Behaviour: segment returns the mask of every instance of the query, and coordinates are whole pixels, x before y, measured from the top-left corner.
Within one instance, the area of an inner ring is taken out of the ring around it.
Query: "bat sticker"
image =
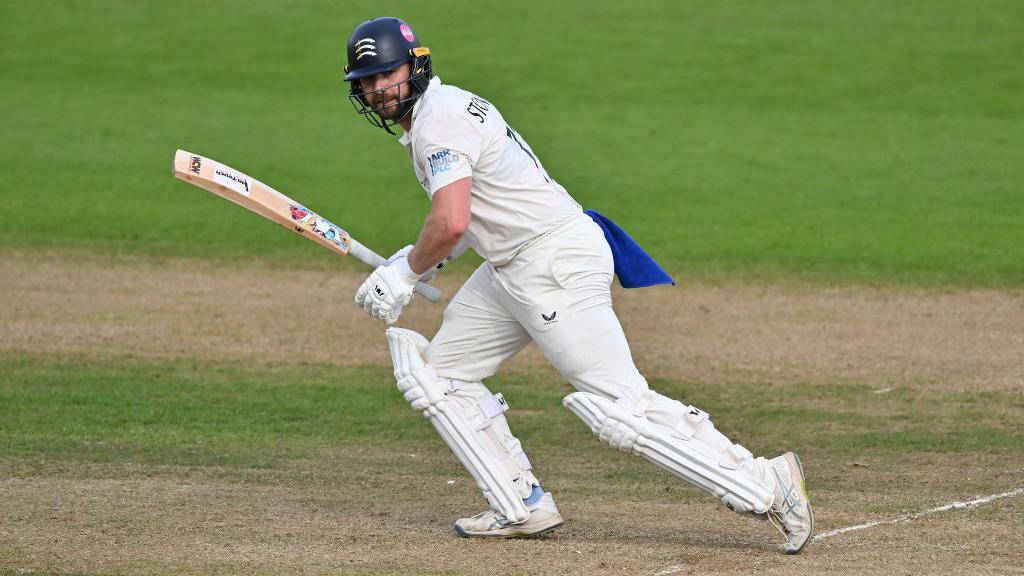
[[[310,210],[300,205],[290,204],[290,212],[292,219],[304,225],[305,229],[312,231],[346,251],[350,250],[350,242],[349,237],[346,232],[327,220],[319,216]]]
[[[233,190],[236,192],[248,197],[250,194],[249,185],[249,177],[223,166],[217,166],[214,170],[213,181],[218,184]]]

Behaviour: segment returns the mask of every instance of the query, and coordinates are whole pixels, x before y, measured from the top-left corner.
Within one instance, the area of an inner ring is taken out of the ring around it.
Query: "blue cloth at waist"
[[[675,285],[675,281],[666,273],[664,269],[645,252],[628,234],[608,218],[593,210],[585,210],[586,214],[590,216],[601,228],[614,258],[614,270],[622,287],[627,288],[639,288],[661,284],[670,284]]]

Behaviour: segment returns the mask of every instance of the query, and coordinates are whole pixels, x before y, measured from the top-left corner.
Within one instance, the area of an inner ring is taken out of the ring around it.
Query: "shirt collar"
[[[430,92],[430,88],[441,85],[442,83],[439,77],[435,76],[431,78],[427,89],[416,101],[412,111],[412,120],[414,126],[416,118],[424,100]],[[404,132],[399,139],[399,142],[404,146],[410,145],[411,140],[411,136],[409,132]]]

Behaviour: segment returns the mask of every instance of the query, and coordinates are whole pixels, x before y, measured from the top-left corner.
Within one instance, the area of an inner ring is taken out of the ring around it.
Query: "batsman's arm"
[[[418,241],[408,257],[409,265],[413,272],[422,274],[451,255],[468,228],[471,216],[470,205],[472,178],[466,177],[451,183],[439,189],[433,194],[431,210],[421,231]]]

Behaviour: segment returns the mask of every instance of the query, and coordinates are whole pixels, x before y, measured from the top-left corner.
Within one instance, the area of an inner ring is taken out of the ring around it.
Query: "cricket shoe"
[[[488,510],[471,517],[457,520],[454,525],[457,533],[463,537],[476,537],[519,538],[537,536],[551,531],[562,525],[563,520],[556,507],[551,493],[547,492],[536,502],[526,507],[531,514],[526,521],[514,524],[507,521],[504,516],[493,510]]]
[[[800,552],[810,540],[813,530],[813,513],[805,487],[803,470],[798,456],[791,451],[768,461],[769,474],[776,482],[774,502],[766,514],[768,520],[787,538],[782,550],[787,554],[795,554]]]

